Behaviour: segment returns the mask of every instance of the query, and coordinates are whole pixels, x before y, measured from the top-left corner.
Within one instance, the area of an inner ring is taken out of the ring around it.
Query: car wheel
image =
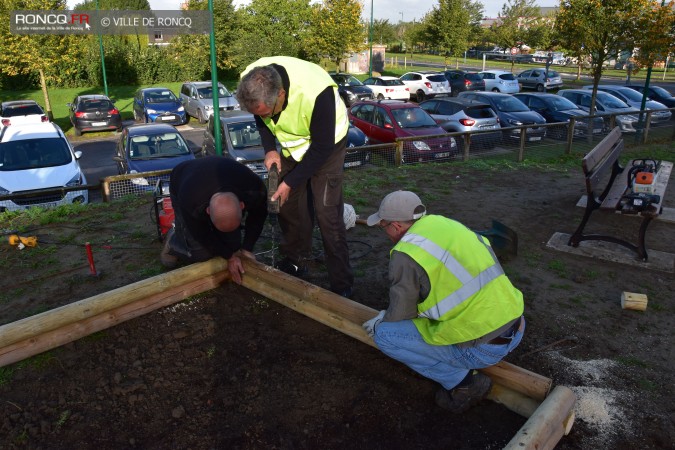
[[[536,86],[536,90],[539,92],[544,92],[544,86],[543,84],[539,84]]]
[[[500,91],[499,89],[495,87],[495,88],[492,89],[492,92],[496,92],[499,93]]]
[[[385,97],[381,94],[378,94],[377,99],[379,100],[383,100],[384,98]]]
[[[203,113],[201,109],[198,109],[197,112],[197,118],[199,123],[202,124],[206,123],[206,120]]]
[[[425,100],[425,95],[424,91],[420,90],[419,89],[416,93],[416,98],[418,103],[419,103]]]
[[[144,115],[144,123],[147,123],[145,124],[149,123],[149,117],[146,115]]]
[[[74,127],[74,132],[75,136],[80,136],[82,135],[82,131],[76,127]]]
[[[123,131],[123,127],[121,126],[115,130],[117,131],[115,132],[119,133]]]

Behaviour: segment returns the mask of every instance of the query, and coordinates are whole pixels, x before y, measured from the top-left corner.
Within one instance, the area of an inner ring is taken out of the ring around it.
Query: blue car
[[[132,174],[171,169],[183,161],[195,159],[195,155],[181,134],[171,125],[154,123],[156,124],[139,124],[130,126],[124,129],[116,147],[116,155],[112,158],[117,164],[119,174]],[[130,180],[133,185],[142,190],[151,190],[155,187],[152,179],[138,177]],[[168,182],[169,174],[161,178]]]
[[[180,101],[170,89],[161,87],[139,89],[134,96],[133,112],[135,121],[147,123],[155,122],[173,125],[180,125],[185,124],[189,121],[189,117]]]

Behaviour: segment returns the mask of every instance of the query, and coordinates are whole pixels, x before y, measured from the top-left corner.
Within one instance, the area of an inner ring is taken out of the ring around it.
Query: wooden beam
[[[503,450],[544,450],[553,449],[562,437],[568,433],[572,425],[574,418],[573,408],[576,401],[576,396],[569,388],[562,386],[556,386],[551,393],[537,409]]]
[[[5,366],[76,340],[94,333],[148,313],[155,310],[181,301],[188,297],[218,287],[221,283],[229,278],[229,272],[221,272],[169,288],[147,297],[121,305],[80,320],[75,320],[68,323],[63,323],[57,327],[22,339],[0,348],[0,367]],[[143,281],[150,284],[161,282],[163,275]],[[124,287],[107,293],[112,296],[125,293]],[[0,334],[2,334],[4,327],[0,327]],[[196,269],[192,266],[189,270]]]

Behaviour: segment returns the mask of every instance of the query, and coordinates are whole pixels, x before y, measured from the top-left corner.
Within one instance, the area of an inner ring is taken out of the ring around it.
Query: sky
[[[370,20],[370,10],[372,1],[373,17],[376,20],[388,20],[390,24],[395,24],[400,21],[407,22],[414,20],[419,20],[437,4],[437,0],[367,0],[362,0],[364,4],[363,16],[365,20]],[[492,18],[497,17],[502,8],[506,0],[479,0],[484,6],[484,13],[485,17]],[[150,7],[154,10],[173,10],[178,9],[182,0],[149,0]],[[537,5],[543,7],[559,5],[559,0],[538,0]],[[80,0],[68,0],[68,6],[71,7],[82,1]],[[247,0],[234,0],[235,5],[247,4]]]

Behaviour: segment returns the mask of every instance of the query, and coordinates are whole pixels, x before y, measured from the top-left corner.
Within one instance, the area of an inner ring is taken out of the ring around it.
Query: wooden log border
[[[0,368],[166,306],[179,302],[191,296],[213,289],[229,279],[226,261],[220,257],[194,264],[178,269],[14,322],[0,326]],[[488,398],[529,419],[506,448],[530,449],[554,448],[558,441],[571,430],[574,418],[573,409],[576,398],[572,390],[559,386],[549,395],[553,380],[504,361],[481,371],[492,378],[494,385]],[[252,260],[245,260],[242,285],[247,288],[375,348],[374,343],[360,325],[377,314],[376,310]]]

